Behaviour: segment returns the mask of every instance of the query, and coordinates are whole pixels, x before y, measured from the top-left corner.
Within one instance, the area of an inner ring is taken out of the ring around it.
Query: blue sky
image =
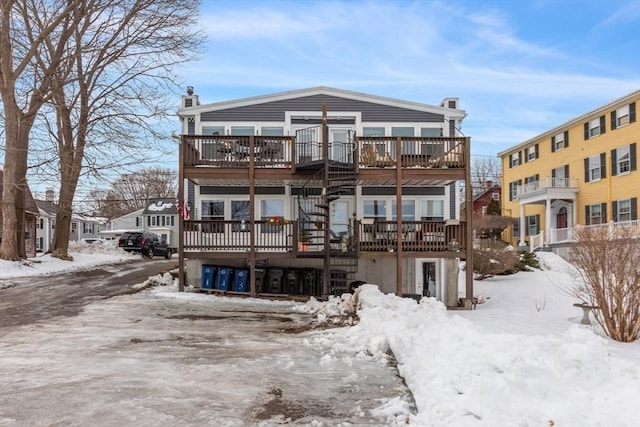
[[[464,134],[472,138],[472,155],[495,155],[500,151],[640,88],[640,0],[608,0],[368,1],[223,1],[203,0],[200,26],[210,39],[199,60],[188,65],[184,77],[185,85],[193,85],[203,104],[323,85],[343,89],[437,105],[446,97],[458,97],[467,115],[462,127]]]

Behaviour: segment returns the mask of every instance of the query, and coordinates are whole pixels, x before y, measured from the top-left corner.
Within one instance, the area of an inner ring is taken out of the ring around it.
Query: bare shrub
[[[617,341],[630,342],[640,339],[640,231],[637,225],[625,227],[614,227],[615,223],[598,227],[580,227],[576,229],[577,244],[569,251],[569,259],[575,266],[583,283],[574,284],[569,293],[587,303],[600,308],[593,311],[594,317],[608,336]]]
[[[473,265],[474,271],[477,275],[475,279],[479,280],[496,275],[509,274],[514,272],[519,261],[518,255],[511,246],[499,241],[493,241],[491,245],[474,249],[474,260]]]

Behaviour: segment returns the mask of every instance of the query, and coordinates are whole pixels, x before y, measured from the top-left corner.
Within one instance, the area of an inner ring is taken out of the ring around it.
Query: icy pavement
[[[323,426],[358,426],[403,424],[409,417],[411,398],[391,359],[344,350],[339,354],[326,355],[342,338],[342,329],[310,329],[312,316],[295,310],[295,303],[219,297],[190,293],[178,293],[170,287],[155,287],[136,294],[114,298],[90,304],[78,317],[58,318],[16,328],[3,336],[0,351],[0,426],[50,425],[91,426],[268,426],[284,424]]]

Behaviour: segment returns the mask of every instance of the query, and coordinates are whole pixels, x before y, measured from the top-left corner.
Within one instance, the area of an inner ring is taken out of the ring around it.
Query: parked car
[[[137,252],[147,257],[152,258],[156,255],[163,255],[166,259],[170,259],[173,252],[165,240],[161,239],[157,234],[149,232],[125,232],[119,237],[118,246],[124,250],[130,252]]]

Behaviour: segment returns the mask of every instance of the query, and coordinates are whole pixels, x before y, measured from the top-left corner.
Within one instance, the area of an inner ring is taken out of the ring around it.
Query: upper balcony
[[[517,187],[514,199],[519,200],[524,203],[531,203],[541,201],[548,199],[558,199],[563,198],[574,199],[579,190],[578,185],[578,180],[575,178],[559,178],[545,177],[545,178],[522,185]]]
[[[347,163],[355,163],[358,170],[387,168],[396,169],[451,169],[459,172],[467,166],[465,153],[469,148],[469,137],[355,137],[352,142],[329,142],[326,151],[321,142],[298,141],[293,136],[227,136],[183,135],[181,147],[182,151],[182,165],[186,168],[201,167],[231,169],[246,169],[249,165],[256,169],[287,169],[294,174],[298,169],[307,168],[314,165],[323,166],[325,154],[332,160]]]

